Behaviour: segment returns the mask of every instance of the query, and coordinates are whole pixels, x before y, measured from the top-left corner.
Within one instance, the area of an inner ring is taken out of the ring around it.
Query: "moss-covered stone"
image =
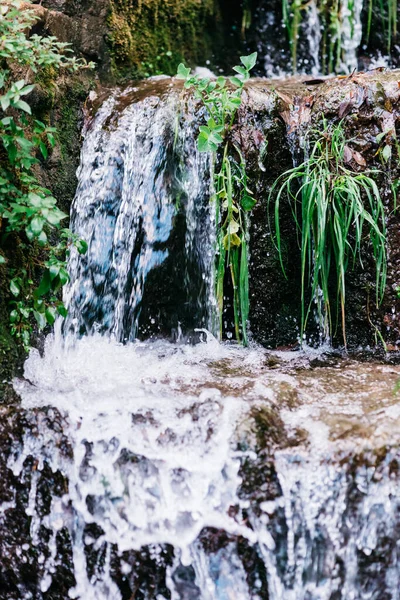
[[[111,9],[108,19],[109,32],[108,37],[114,74],[127,76],[150,75],[161,73],[172,74],[176,73],[176,66],[182,59],[194,64],[212,56],[213,35],[218,27],[219,11],[217,0],[111,0]]]

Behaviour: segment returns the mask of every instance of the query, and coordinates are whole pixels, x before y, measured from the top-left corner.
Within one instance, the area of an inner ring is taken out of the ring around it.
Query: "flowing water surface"
[[[70,598],[116,599],[123,598],[113,578],[110,556],[116,553],[125,577],[133,577],[136,568],[123,554],[144,547],[173,549],[171,563],[165,571],[165,586],[173,598],[230,599],[271,598],[275,600],[398,598],[400,575],[396,537],[400,524],[399,448],[400,400],[393,392],[400,370],[388,365],[364,364],[325,356],[316,351],[271,354],[258,347],[246,349],[220,344],[204,331],[202,342],[195,346],[158,341],[122,345],[98,335],[84,338],[71,347],[49,337],[43,359],[34,351],[25,366],[25,381],[15,382],[26,409],[53,406],[64,416],[64,431],[74,452],[68,460],[55,446],[53,429],[42,427],[37,438],[27,431],[23,444],[8,462],[14,474],[22,474],[24,461],[30,454],[38,459],[37,478],[45,461],[66,476],[69,490],[60,497],[53,497],[50,514],[38,517],[33,479],[29,505],[33,541],[43,521],[54,537],[64,526],[71,532],[75,586],[69,591]],[[253,549],[261,566],[253,579],[238,549],[238,540]],[[42,580],[43,593],[51,584],[58,553],[47,557]],[[217,531],[227,539],[211,551],[205,540],[209,531]],[[94,551],[98,564],[89,578],[88,558]],[[254,426],[254,415],[265,420],[265,431]],[[88,535],[88,524],[97,525],[97,536]],[[368,584],[371,590],[365,595],[361,587]],[[366,569],[370,561],[374,577]],[[390,542],[392,549],[381,549]]]

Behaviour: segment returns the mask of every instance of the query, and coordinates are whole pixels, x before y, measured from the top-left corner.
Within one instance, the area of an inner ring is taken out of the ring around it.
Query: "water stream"
[[[132,88],[110,96],[87,126],[72,221],[75,230],[90,242],[87,256],[71,258],[72,283],[65,295],[70,312],[66,323],[47,338],[43,354],[33,350],[25,366],[24,378],[15,381],[27,424],[11,445],[8,466],[16,488],[0,507],[0,531],[7,516],[22,510],[29,521],[24,545],[4,537],[3,557],[34,566],[30,581],[16,584],[19,593],[0,590],[1,600],[131,600],[400,600],[400,400],[395,391],[400,367],[352,360],[335,355],[329,347],[299,352],[270,352],[254,344],[245,350],[232,343],[219,343],[209,331],[213,313],[212,286],[213,238],[209,163],[196,152],[194,142],[195,116],[187,118],[191,111],[172,88],[161,98]]]
[[[260,75],[271,77],[294,74],[291,44],[283,15],[283,5],[287,5],[290,26],[295,26],[297,31],[295,57],[297,73],[319,76],[331,73],[341,73],[348,74],[357,69],[364,70],[388,66],[398,66],[397,39],[388,40],[388,3],[382,3],[378,6],[366,0],[342,0],[331,4],[317,0],[302,2],[260,0],[255,7],[254,23],[249,35],[249,48],[256,45],[260,56],[263,57]],[[369,24],[369,14],[372,20]]]

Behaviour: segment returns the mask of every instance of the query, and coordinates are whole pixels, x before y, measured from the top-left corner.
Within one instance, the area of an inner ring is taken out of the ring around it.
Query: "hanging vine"
[[[216,295],[218,307],[219,329],[221,338],[223,331],[223,316],[225,308],[225,295],[226,271],[230,273],[233,290],[233,308],[236,340],[247,346],[248,341],[247,328],[249,309],[248,256],[248,234],[246,213],[252,210],[257,203],[248,187],[245,161],[239,149],[231,140],[230,134],[238,110],[241,105],[244,87],[257,60],[257,52],[247,56],[241,56],[241,65],[233,67],[236,75],[227,80],[224,76],[213,80],[192,74],[190,68],[186,68],[183,63],[178,66],[178,77],[185,80],[185,89],[194,89],[194,94],[205,106],[207,113],[207,124],[199,127],[198,144],[199,152],[208,152],[212,154],[214,169],[214,191],[213,200],[215,207],[217,233],[216,240]]]

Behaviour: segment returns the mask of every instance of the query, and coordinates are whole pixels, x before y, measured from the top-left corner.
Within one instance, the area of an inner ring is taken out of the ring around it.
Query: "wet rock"
[[[398,121],[399,83],[400,74],[396,71],[386,73],[376,70],[372,72],[309,82],[306,77],[282,81],[254,80],[247,86],[243,104],[232,132],[232,141],[240,147],[245,156],[252,190],[258,202],[250,217],[250,329],[254,340],[268,347],[297,348],[299,335],[301,286],[300,273],[300,254],[291,207],[283,200],[281,204],[281,230],[283,261],[286,277],[282,270],[276,248],[273,210],[275,194],[270,199],[270,191],[277,178],[304,158],[303,137],[308,128],[320,128],[322,116],[335,122],[343,118],[347,137],[353,140],[349,167],[360,173],[367,168],[381,171],[377,181],[387,209],[388,233],[388,282],[383,303],[378,309],[375,304],[375,270],[368,242],[362,248],[363,268],[348,269],[346,323],[348,348],[375,346],[383,339],[394,356],[400,340],[398,285],[400,278],[397,267],[400,244],[398,240],[397,213],[393,211],[394,199],[387,184],[389,180],[395,183],[398,177],[396,163],[382,165],[379,158],[382,149],[377,137],[389,121],[395,128]],[[178,333],[178,320],[186,330],[193,315],[198,319],[198,298],[191,292],[189,301],[185,287],[187,278],[179,276],[190,271],[193,290],[205,290],[194,262],[187,262],[182,244],[185,234],[185,215],[178,211],[170,242],[175,251],[166,261],[163,276],[156,270],[148,274],[148,286],[143,297],[141,335],[168,334],[172,327]],[[179,83],[167,79],[159,82],[148,82],[122,92],[117,101],[118,110],[124,110],[132,102],[143,102],[148,95],[163,98],[179,89]],[[310,318],[306,337],[310,343],[318,344],[320,340],[317,322]],[[340,326],[334,332],[334,342],[340,346],[343,341]],[[161,326],[150,326],[155,314]],[[183,194],[180,205],[184,208],[187,198]],[[196,112],[198,108],[192,105],[190,110]],[[332,283],[332,298],[336,294]],[[227,311],[226,321],[231,320]],[[159,293],[153,291],[158,285]],[[173,326],[168,315],[172,315]]]
[[[101,72],[109,69],[109,61],[106,38],[108,29],[107,22],[110,6],[110,0],[99,0],[82,3],[71,0],[42,0],[39,7],[34,5],[34,9],[40,19],[35,27],[36,31],[46,35],[54,35],[61,41],[70,43],[76,52],[91,60],[98,62]]]

